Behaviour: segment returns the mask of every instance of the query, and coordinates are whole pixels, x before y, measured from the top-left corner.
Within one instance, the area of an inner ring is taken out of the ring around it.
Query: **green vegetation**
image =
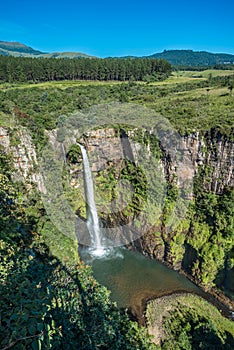
[[[0,220],[1,277],[0,292],[0,347],[19,349],[74,349],[154,349],[144,331],[123,314],[109,301],[109,292],[95,281],[89,268],[79,260],[76,243],[58,232],[51,222],[35,189],[29,191],[26,184],[11,181],[13,170],[10,156],[0,151]],[[234,108],[232,71],[217,70],[176,72],[165,80],[156,82],[165,77],[164,73],[158,75],[142,73],[146,60],[123,60],[121,75],[128,64],[141,75],[145,82],[135,82],[133,77],[138,78],[135,74],[118,76],[117,71],[112,67],[105,79],[130,79],[126,82],[61,80],[74,78],[64,75],[63,67],[73,67],[77,64],[88,64],[85,59],[75,61],[53,60],[48,64],[51,69],[46,77],[40,71],[40,63],[47,65],[47,60],[16,60],[11,57],[8,62],[1,58],[2,62],[9,63],[11,67],[10,75],[0,85],[0,125],[9,128],[15,146],[20,142],[13,135],[20,126],[28,127],[39,155],[47,140],[46,131],[61,126],[73,112],[98,104],[115,101],[136,103],[153,109],[159,114],[168,118],[177,131],[184,135],[199,131],[204,140],[204,155],[215,154],[215,140],[233,141]],[[166,247],[167,259],[174,266],[180,265],[208,290],[215,286],[226,292],[225,276],[234,266],[233,252],[234,242],[233,238],[234,196],[233,187],[226,187],[219,193],[212,186],[212,169],[205,163],[200,165],[194,181],[194,198],[191,202],[186,218],[167,236],[167,229],[179,192],[174,182],[167,179],[166,199],[162,218],[157,217],[154,192],[148,194],[147,181],[143,170],[130,161],[119,164],[109,163],[105,170],[98,171],[96,178],[98,204],[103,216],[107,211],[106,204],[116,199],[117,191],[128,204],[124,208],[122,218],[136,217],[150,196],[151,216],[146,219],[154,224],[158,245]],[[162,343],[162,349],[200,349],[228,349],[233,347],[233,327],[201,300],[197,301],[190,296],[192,302],[179,301],[164,323],[167,336]],[[148,133],[136,130],[132,139],[148,148],[156,160],[162,156],[159,141]],[[66,197],[72,204],[76,213],[85,219],[85,202],[80,190],[64,185]],[[67,168],[81,171],[80,149],[74,144],[67,152]],[[38,76],[28,80],[20,66],[13,72],[16,62],[24,62],[28,75],[30,71],[27,65],[36,62]],[[134,188],[134,197],[124,197],[128,188],[127,183]],[[0,75],[5,74],[6,66],[0,64]],[[92,60],[93,64],[102,65],[104,60]],[[101,79],[93,74],[83,79]],[[110,67],[120,61],[109,60]],[[153,165],[148,164],[149,171],[155,171]],[[120,179],[122,187],[116,188]],[[222,178],[216,184],[222,186]],[[51,82],[46,79],[60,79]],[[155,189],[158,180],[155,175]]]
[[[208,66],[212,66],[218,64],[225,64],[234,63],[234,55],[228,54],[216,54],[208,52],[202,51],[198,52],[191,50],[164,50],[164,52],[151,55],[150,57],[160,58],[169,61],[172,65],[177,66],[185,66],[189,67],[194,66],[194,67],[201,66],[203,67]]]
[[[214,128],[231,138],[234,118],[233,110],[234,100],[231,95],[230,87],[233,83],[233,75],[223,76],[221,71],[209,71],[208,77],[204,71],[201,78],[194,78],[185,75],[173,76],[164,82],[144,84],[131,81],[127,83],[87,82],[66,81],[62,82],[47,82],[39,84],[0,84],[0,122],[6,124],[6,116],[12,120],[12,112],[16,122],[28,127],[36,139],[37,148],[40,143],[39,138],[43,136],[43,130],[56,128],[56,119],[62,115],[66,116],[77,110],[101,103],[108,103],[113,101],[130,102],[146,106],[153,109],[159,114],[168,118],[174,127],[182,134],[188,134],[194,131],[206,132]]]
[[[194,185],[195,201],[191,208],[192,217],[189,236],[186,241],[194,248],[197,257],[192,269],[192,274],[196,280],[208,288],[213,285],[220,284],[219,277],[221,277],[221,283],[223,283],[224,277],[224,269],[233,269],[233,251],[234,245],[233,228],[234,206],[234,189],[226,187],[221,195],[215,193],[211,190],[205,190],[206,183],[210,181],[209,174],[206,167],[200,167],[200,173],[196,176]]]
[[[103,349],[155,349],[145,331],[129,320],[125,313],[121,314],[115,305],[109,300],[109,292],[94,280],[90,268],[79,260],[76,244],[58,232],[49,220],[42,205],[35,191],[29,193],[23,184],[11,182],[12,165],[8,156],[1,149],[0,156],[0,256],[0,275],[1,279],[0,288],[0,349],[17,349],[85,349],[90,350]]]
[[[178,350],[183,349],[189,350],[204,349],[224,350],[233,349],[234,343],[234,327],[233,322],[224,318],[216,308],[198,296],[185,294],[187,295],[168,296],[160,298],[150,302],[147,307],[146,316],[150,333],[155,336],[155,341],[160,344],[162,350],[169,350],[174,349]]]
[[[147,196],[147,180],[143,171],[129,160],[127,160],[122,162],[122,164],[107,166],[104,171],[99,171],[95,182],[96,184],[96,195],[98,199],[97,203],[100,208],[100,216],[104,221],[107,220],[106,216],[101,217],[103,213],[108,213],[108,217],[108,221],[112,222],[117,216],[121,214],[123,220],[135,219],[140,212],[141,212],[144,207]],[[113,201],[111,206],[115,206],[114,214],[110,207],[110,202]],[[118,208],[117,204],[121,204],[121,208]],[[116,209],[120,211],[116,213]]]

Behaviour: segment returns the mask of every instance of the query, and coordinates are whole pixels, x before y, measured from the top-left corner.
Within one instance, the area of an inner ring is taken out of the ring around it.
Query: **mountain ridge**
[[[213,53],[206,51],[194,51],[190,49],[172,49],[170,50],[164,50],[163,52],[155,53],[145,56],[137,57],[140,58],[150,58],[165,59],[174,66],[210,66],[218,64],[234,64],[234,55],[225,53]],[[23,57],[66,58],[78,58],[83,57],[90,58],[94,58],[96,57],[80,52],[54,52],[48,53],[33,49],[32,47],[26,45],[19,42],[14,42],[0,41],[0,55],[7,56]],[[118,57],[123,59],[126,58],[138,58],[130,55],[125,57]]]
[[[23,57],[55,58],[74,58],[85,57],[90,58],[95,57],[84,53],[78,52],[55,52],[49,53],[36,50],[31,47],[26,45],[19,42],[12,42],[0,41],[0,55],[6,56]]]
[[[185,49],[180,50],[176,50],[165,50],[160,53],[156,53],[146,57],[151,58],[160,58],[164,59],[168,61],[173,65],[190,66],[201,66],[199,65],[209,66],[217,64],[234,64],[234,55],[225,53],[212,53],[207,51],[203,51],[183,50]]]
[[[18,55],[22,54],[31,55],[38,55],[43,54],[45,53],[34,49],[29,46],[26,45],[19,42],[14,42],[0,41],[0,48],[1,52],[6,53],[5,55],[14,55],[18,53]]]

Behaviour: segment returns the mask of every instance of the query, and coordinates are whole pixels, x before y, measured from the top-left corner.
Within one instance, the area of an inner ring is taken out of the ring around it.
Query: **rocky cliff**
[[[195,133],[180,138],[179,142],[169,150],[161,143],[145,131],[141,132],[141,138],[137,129],[131,130],[124,130],[109,128],[90,131],[80,139],[87,147],[92,170],[95,179],[99,214],[103,222],[104,229],[111,229],[112,238],[118,239],[118,235],[123,238],[121,242],[127,244],[130,249],[136,249],[149,256],[165,262],[175,269],[182,269],[192,276],[197,283],[204,285],[208,289],[216,285],[225,289],[234,290],[231,280],[234,262],[232,254],[234,244],[233,239],[233,219],[234,155],[234,143],[214,130],[203,134]],[[40,192],[44,190],[42,180],[38,170],[38,161],[35,147],[27,130],[22,127],[15,131],[0,127],[0,144],[6,152],[12,155],[15,168],[14,178],[24,180],[29,187],[38,186]],[[165,190],[163,204],[159,208],[157,198],[153,201],[147,199],[147,177],[141,167],[142,152],[146,162],[153,164],[150,170],[156,173],[161,171],[161,175],[165,182],[159,189]],[[72,194],[76,201],[71,201],[75,206],[75,213],[85,218],[85,203],[84,194],[80,195],[81,187],[79,182],[82,176],[82,160],[79,155],[74,165],[68,162],[67,169],[70,174],[70,185],[77,191],[78,195]],[[174,226],[170,223],[171,218],[180,207],[184,205],[183,201],[178,200],[178,193],[182,193],[187,203],[186,212]],[[69,147],[57,141],[56,131],[49,133],[50,142],[67,156],[69,155]],[[185,194],[184,185],[188,179],[191,185]],[[152,160],[157,158],[157,171]],[[144,215],[145,208],[151,212]],[[126,232],[126,225],[131,227]],[[71,143],[76,143],[76,137]],[[134,233],[140,231],[139,235]]]
[[[171,150],[166,149],[159,141],[160,155],[160,163],[163,169],[162,173],[166,180],[167,190],[164,208],[162,210],[160,218],[155,214],[155,220],[154,224],[143,221],[145,229],[141,237],[131,236],[135,240],[128,245],[130,249],[136,249],[149,256],[165,262],[177,270],[182,269],[191,275],[197,283],[204,285],[206,289],[216,285],[231,289],[230,277],[232,273],[233,225],[232,219],[233,211],[231,204],[234,184],[234,146],[233,142],[214,130],[203,134],[195,133],[181,137],[179,143],[173,146]],[[98,178],[105,176],[107,181],[111,181],[108,172],[113,174],[112,183],[122,180],[120,174],[124,167],[126,158],[121,137],[114,129],[91,131],[86,137],[84,141],[88,150],[93,172],[99,186]],[[144,149],[146,159],[152,157],[155,139],[152,138],[144,144],[145,139],[149,140],[148,135],[144,135],[139,142],[136,130],[126,131],[134,165],[138,167],[139,153]],[[134,231],[138,215],[136,210],[133,214],[130,210],[129,218],[124,210],[120,210],[116,213],[103,215],[104,201],[99,206],[103,222],[116,227],[116,231],[121,230],[124,224],[131,222]],[[170,224],[170,217],[174,215],[176,207],[184,204],[176,198],[178,191],[183,192],[185,183],[189,180],[192,185],[184,196],[189,202],[186,212],[174,226]],[[102,194],[103,199],[111,201],[110,189],[106,188],[104,193],[110,193],[106,196]],[[150,209],[154,211],[154,205]]]
[[[17,129],[7,129],[0,126],[0,146],[2,146],[3,150],[12,157],[13,163],[15,168],[14,177],[15,181],[22,181],[26,183],[29,188],[35,186],[42,190],[42,180],[39,172],[38,165],[38,161],[36,152],[36,148],[29,133],[27,129],[20,127]]]

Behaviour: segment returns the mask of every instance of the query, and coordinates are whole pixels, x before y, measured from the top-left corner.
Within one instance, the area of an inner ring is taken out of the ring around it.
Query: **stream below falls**
[[[106,252],[106,254],[101,256],[92,256],[88,249],[82,248],[80,252],[82,259],[91,266],[95,277],[98,282],[108,288],[111,292],[111,300],[116,302],[119,308],[126,308],[130,309],[131,313],[138,318],[143,316],[146,301],[153,298],[177,292],[189,292],[199,294],[200,288],[194,284],[185,277],[163,265],[162,263],[144,256],[138,252],[130,251],[125,248],[113,248]]]

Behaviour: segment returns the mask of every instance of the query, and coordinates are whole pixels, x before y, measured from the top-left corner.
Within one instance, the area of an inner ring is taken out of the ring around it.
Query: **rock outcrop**
[[[26,128],[21,127],[16,130],[7,129],[0,126],[0,144],[6,153],[11,154],[13,160],[13,164],[15,168],[15,172],[13,172],[13,176],[16,181],[22,180],[29,188],[32,186],[36,186],[39,190],[43,190],[43,185],[41,176],[39,172],[38,165],[38,161],[36,152],[36,148],[32,141],[30,134]]]

